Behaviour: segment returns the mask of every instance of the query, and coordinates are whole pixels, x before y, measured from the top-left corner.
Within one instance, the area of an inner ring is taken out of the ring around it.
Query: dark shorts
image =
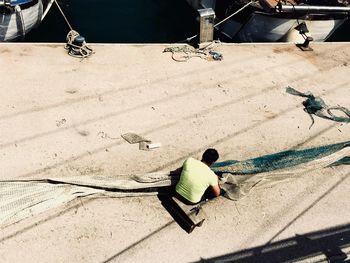
[[[194,203],[188,200],[179,194],[175,191],[175,192],[174,196],[179,200],[185,204],[188,205],[195,205],[199,203],[200,201],[196,203]]]
[[[188,205],[195,205],[200,203],[201,202],[215,198],[217,196],[214,196],[210,188],[208,188],[203,195],[200,201],[196,203],[194,203],[188,200],[179,194],[175,191],[174,192],[174,196],[179,200],[185,204]],[[224,190],[222,188],[221,191],[220,195],[222,195],[224,194]]]

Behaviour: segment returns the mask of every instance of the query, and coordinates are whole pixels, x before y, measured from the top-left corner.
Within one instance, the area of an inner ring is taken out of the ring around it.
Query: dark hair
[[[208,149],[203,153],[202,157],[202,161],[210,165],[218,160],[219,156],[219,155],[216,149],[208,148],[210,149]]]

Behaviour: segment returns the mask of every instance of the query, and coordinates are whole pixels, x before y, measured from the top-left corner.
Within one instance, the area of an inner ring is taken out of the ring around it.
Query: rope
[[[256,1],[251,1],[238,10],[221,21],[214,25],[214,27],[216,27],[229,19],[233,16],[237,14],[243,10],[251,4],[255,2]]]
[[[64,13],[57,1],[58,0],[54,0],[55,3],[59,10],[66,22],[70,29],[70,30],[74,30],[73,29],[67,18]]]
[[[81,35],[76,31],[72,30],[67,34],[67,42],[65,46],[65,48],[68,52],[69,55],[78,58],[86,58],[90,56],[94,53],[92,48],[89,47],[84,41],[82,45],[77,45],[73,42]]]
[[[251,1],[245,5],[241,8],[235,12],[214,25],[213,27],[216,27],[223,23],[240,12],[250,5],[251,4],[255,2],[256,1]],[[198,36],[198,34],[197,34],[193,36],[185,39],[186,40],[180,41],[177,43],[188,42],[194,38]]]
[[[350,123],[350,110],[344,107],[340,106],[334,106],[330,107],[319,97],[315,97],[311,92],[303,93],[298,91],[290,87],[286,87],[286,92],[292,95],[308,98],[301,103],[305,106],[304,111],[309,114],[312,122],[309,128],[310,130],[313,125],[314,121],[313,115],[326,119],[332,120],[337,122],[341,122]],[[334,115],[332,111],[338,111],[342,112],[347,116],[338,116]]]
[[[177,62],[186,62],[190,59],[194,57],[198,57],[205,60],[222,60],[223,58],[222,54],[219,53],[213,50],[214,46],[212,45],[219,42],[212,42],[206,46],[202,48],[198,48],[196,49],[192,47],[187,45],[174,47],[164,48],[163,53],[167,52],[171,52],[172,54],[172,59]],[[183,53],[186,54],[178,57],[174,57],[176,56],[174,55],[179,53]]]
[[[90,56],[94,53],[92,48],[91,48],[86,44],[85,39],[81,44],[77,44],[76,39],[81,36],[78,32],[73,29],[62,9],[57,1],[58,0],[54,0],[55,3],[63,17],[65,21],[70,29],[70,30],[67,35],[66,39],[67,43],[66,42],[65,48],[68,52],[69,55],[78,58],[86,58]]]

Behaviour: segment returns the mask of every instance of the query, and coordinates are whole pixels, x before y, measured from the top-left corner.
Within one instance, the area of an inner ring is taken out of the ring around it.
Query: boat
[[[260,0],[256,1],[242,0],[186,0],[195,10],[206,9],[212,9],[215,13],[215,27],[223,36],[227,37],[234,42],[292,42],[299,43],[306,40],[321,42],[326,41],[339,26],[340,26],[348,19],[350,11],[350,2],[347,0]]]
[[[21,39],[23,39],[27,33],[40,24],[47,14],[55,0],[0,0],[0,41],[11,41]]]

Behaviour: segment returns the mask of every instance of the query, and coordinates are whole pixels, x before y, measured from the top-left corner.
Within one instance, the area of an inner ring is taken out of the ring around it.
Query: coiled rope
[[[177,62],[186,62],[190,59],[196,57],[198,57],[205,60],[209,60],[213,61],[214,60],[219,61],[223,60],[223,55],[218,52],[214,51],[214,44],[220,44],[220,42],[218,41],[213,41],[206,46],[202,48],[195,48],[191,46],[187,45],[172,47],[164,48],[163,53],[167,52],[171,52],[172,54],[172,59]],[[174,56],[176,55],[174,54],[180,54],[178,55]]]
[[[85,41],[84,41],[82,45],[79,45],[75,44],[75,41],[80,35],[77,31],[73,30],[71,30],[67,35],[66,39],[67,41],[65,48],[68,52],[69,55],[74,57],[81,58],[86,58],[90,56],[94,53],[92,48],[91,48],[87,45]]]
[[[213,48],[211,45],[214,43],[220,43],[220,41],[214,41],[207,46],[203,48],[199,48],[195,49],[195,48],[189,46],[185,46],[173,47],[165,48],[163,52],[172,52],[172,59],[177,62],[186,62],[190,59],[194,57],[198,57],[202,59],[209,60],[223,60],[223,55],[217,52],[212,50]],[[216,27],[223,23],[232,17],[236,15],[256,1],[252,0],[239,9],[235,12],[225,18],[214,25],[213,27]],[[185,39],[176,43],[187,43],[198,36],[198,34],[193,36]],[[181,55],[175,55],[175,54],[184,53]]]
[[[70,29],[70,30],[67,35],[66,40],[67,41],[65,47],[69,55],[78,58],[86,58],[90,56],[94,53],[93,49],[88,46],[83,38],[83,42],[78,42],[77,39],[81,40],[81,37],[79,33],[73,29],[66,16],[60,6],[57,0],[54,0],[55,3],[63,17],[65,21]]]

